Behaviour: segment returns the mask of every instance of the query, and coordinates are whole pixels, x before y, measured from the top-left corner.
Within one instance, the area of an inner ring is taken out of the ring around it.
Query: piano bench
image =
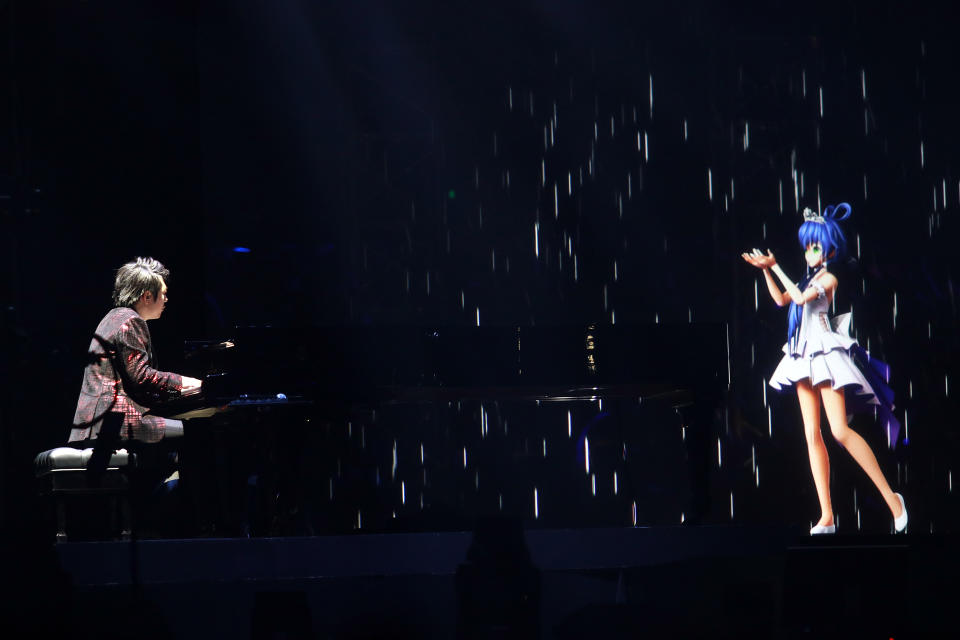
[[[59,447],[39,453],[34,460],[35,475],[39,482],[40,495],[53,501],[56,520],[56,543],[65,542],[67,538],[67,501],[82,496],[84,501],[107,499],[110,517],[110,532],[117,532],[117,515],[120,521],[119,534],[121,539],[128,540],[131,534],[131,514],[128,469],[136,465],[136,456],[125,449],[118,449],[112,453],[105,469],[100,474],[92,473],[87,467],[95,449],[76,449],[68,447]]]

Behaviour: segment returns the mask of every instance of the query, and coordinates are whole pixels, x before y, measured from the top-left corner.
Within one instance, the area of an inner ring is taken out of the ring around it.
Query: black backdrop
[[[946,32],[952,16],[889,2],[725,7],[695,2],[671,10],[630,4],[597,8],[581,2],[394,3],[372,2],[4,3],[4,182],[5,312],[4,486],[9,506],[29,487],[29,458],[66,436],[89,332],[108,305],[112,270],[134,255],[156,255],[172,269],[171,305],[153,331],[163,367],[176,369],[184,337],[224,337],[234,325],[529,325],[613,322],[620,324],[719,322],[729,325],[731,385],[717,435],[728,451],[714,481],[721,495],[755,483],[750,461],[760,453],[772,491],[741,519],[757,518],[806,472],[794,399],[763,390],[784,336],[785,319],[737,255],[754,245],[773,248],[791,275],[800,276],[797,210],[845,200],[854,206],[848,230],[856,263],[841,266],[838,311],[854,308],[859,339],[894,367],[893,384],[912,443],[889,452],[877,430],[871,437],[885,470],[913,484],[925,528],[955,528],[951,467],[955,458],[957,318],[954,284],[960,176],[955,165],[957,95],[951,75],[958,51]]]

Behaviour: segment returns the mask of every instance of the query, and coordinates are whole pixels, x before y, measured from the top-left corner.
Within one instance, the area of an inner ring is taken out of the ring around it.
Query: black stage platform
[[[687,527],[533,530],[523,532],[530,559],[539,572],[536,638],[682,638],[689,637],[878,638],[951,637],[958,589],[953,579],[959,566],[956,536],[921,535],[887,536],[842,535],[812,538],[796,527]],[[55,546],[56,559],[72,585],[71,610],[88,612],[90,637],[119,637],[117,628],[142,631],[129,637],[193,638],[306,637],[315,638],[456,637],[458,616],[457,571],[467,558],[473,533],[376,534],[289,538],[161,540],[67,543]],[[463,637],[530,637],[530,631],[513,633],[508,624],[485,627]],[[509,585],[514,567],[502,563],[495,570]]]

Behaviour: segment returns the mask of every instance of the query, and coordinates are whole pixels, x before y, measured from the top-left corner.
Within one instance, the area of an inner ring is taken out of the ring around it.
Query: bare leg
[[[803,380],[796,384],[797,391],[805,432],[811,469],[821,508],[821,516],[817,524],[824,526],[834,525],[834,519],[830,494],[829,479],[829,457],[822,436],[820,426],[820,398],[807,380]]]
[[[833,436],[851,455],[866,473],[879,490],[888,507],[895,518],[900,516],[902,509],[900,502],[888,484],[870,447],[862,437],[848,426],[846,417],[845,400],[842,390],[833,389],[829,383],[824,383],[818,387],[821,392],[824,406]]]

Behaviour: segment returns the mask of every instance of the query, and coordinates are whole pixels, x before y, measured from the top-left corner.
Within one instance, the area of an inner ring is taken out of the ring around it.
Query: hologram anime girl
[[[838,280],[827,268],[828,262],[842,258],[846,249],[846,240],[837,222],[850,216],[851,205],[842,203],[836,206],[828,206],[821,216],[805,208],[798,236],[808,267],[808,275],[797,286],[781,269],[771,251],[765,255],[758,250],[742,254],[743,259],[763,272],[770,295],[778,306],[790,305],[787,342],[783,349],[785,355],[771,377],[770,385],[778,390],[791,385],[796,388],[802,415],[811,468],[821,509],[820,518],[810,531],[811,535],[836,533],[829,483],[829,458],[820,429],[821,403],[825,411],[834,438],[848,451],[877,487],[894,517],[895,532],[902,532],[906,527],[908,518],[903,497],[891,489],[866,441],[847,425],[847,408],[877,407],[889,426],[892,422],[896,427],[891,442],[895,443],[900,424],[892,417],[892,393],[878,374],[885,365],[871,359],[849,335],[850,313],[829,320],[827,312],[837,290]],[[770,272],[777,276],[786,291],[782,293]]]

